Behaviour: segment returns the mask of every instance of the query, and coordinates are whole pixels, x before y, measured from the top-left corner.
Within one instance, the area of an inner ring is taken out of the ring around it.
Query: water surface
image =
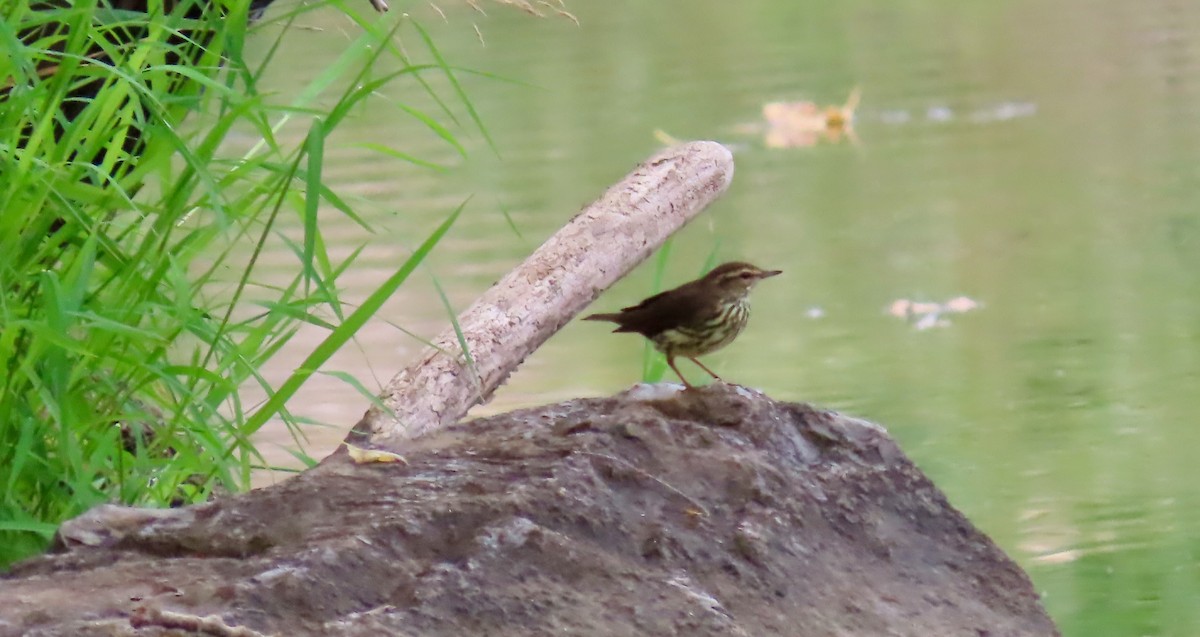
[[[437,111],[436,105],[404,83],[383,91],[329,143],[329,179],[379,230],[373,237],[331,211],[326,216],[339,255],[369,241],[358,271],[345,282],[351,298],[369,293],[457,204],[474,195],[463,217],[425,269],[327,369],[351,372],[373,389],[411,361],[422,345],[395,326],[429,339],[444,327],[446,315],[431,282],[437,278],[456,310],[464,307],[591,199],[659,146],[656,129],[682,139],[716,139],[734,148],[738,172],[730,192],[675,239],[664,279],[674,284],[694,277],[708,259],[744,259],[786,272],[759,287],[750,328],[737,343],[705,361],[727,378],[784,399],[810,402],[881,422],[962,510],[1026,568],[1066,635],[1195,635],[1200,629],[1200,422],[1200,206],[1200,4],[1190,0],[942,2],[607,0],[568,5],[581,22],[531,18],[515,10],[487,4],[488,16],[445,2],[446,22],[426,5],[410,7],[451,63],[514,81],[459,74],[494,142],[494,152],[460,106],[453,107],[470,157],[462,159],[396,104]],[[640,378],[643,345],[635,336],[607,335],[599,324],[574,322],[533,355],[480,414],[623,389]],[[863,91],[854,126],[858,141],[769,149],[759,130],[763,103],[781,99],[840,104],[856,85]],[[337,56],[356,28],[334,13],[317,12],[291,33],[267,83],[285,95]],[[298,413],[335,426],[310,428],[308,453],[323,456],[367,406],[355,389],[331,377],[316,377],[293,407]],[[885,312],[897,298],[940,303],[961,295],[981,305],[927,330]],[[652,292],[653,265],[646,265],[597,301],[603,310],[627,305]],[[359,145],[382,142],[451,167],[445,176],[377,156]],[[305,332],[268,375],[281,381],[322,334]],[[260,437],[272,459],[284,462],[291,437],[278,427]],[[409,33],[403,44],[421,59],[421,44]]]

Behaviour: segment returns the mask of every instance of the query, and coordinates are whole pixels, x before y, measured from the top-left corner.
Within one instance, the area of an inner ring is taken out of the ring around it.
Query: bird
[[[718,381],[725,382],[696,358],[729,345],[746,326],[749,316],[749,293],[760,280],[781,274],[782,270],[766,270],[745,262],[735,261],[719,265],[700,278],[650,297],[637,304],[613,313],[599,313],[586,316],[582,320],[614,322],[619,326],[613,332],[636,332],[649,339],[656,349],[665,355],[668,364],[688,388],[693,388],[675,364],[677,356],[689,359]]]

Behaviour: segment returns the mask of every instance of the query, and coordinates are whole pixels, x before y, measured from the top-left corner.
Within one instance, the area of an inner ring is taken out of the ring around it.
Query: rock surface
[[[639,387],[612,398],[584,399],[463,423],[410,442],[406,464],[352,464],[344,453],[282,485],[163,515],[101,512],[63,526],[60,552],[21,563],[0,581],[0,635],[519,635],[1045,636],[1058,634],[1024,573],[960,514],[878,426],[802,405],[779,403],[743,388],[721,385],[680,393],[663,386]]]

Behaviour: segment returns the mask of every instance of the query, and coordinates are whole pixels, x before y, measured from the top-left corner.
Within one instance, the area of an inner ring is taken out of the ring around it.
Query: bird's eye
[[[741,279],[750,279],[755,277],[755,273],[751,272],[744,272],[739,275]]]

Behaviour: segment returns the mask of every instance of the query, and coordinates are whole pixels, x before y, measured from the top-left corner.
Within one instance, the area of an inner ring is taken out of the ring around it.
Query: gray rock
[[[118,516],[114,531],[95,515],[59,552],[17,565],[0,583],[0,634],[81,635],[167,634],[172,631],[232,635],[538,636],[543,635],[1058,636],[1024,572],[961,515],[878,426],[799,404],[780,403],[743,388],[720,385],[689,392],[630,392],[610,398],[584,399],[467,422],[412,441],[403,451],[408,464],[352,464],[343,452],[285,484],[189,509],[189,514]]]

